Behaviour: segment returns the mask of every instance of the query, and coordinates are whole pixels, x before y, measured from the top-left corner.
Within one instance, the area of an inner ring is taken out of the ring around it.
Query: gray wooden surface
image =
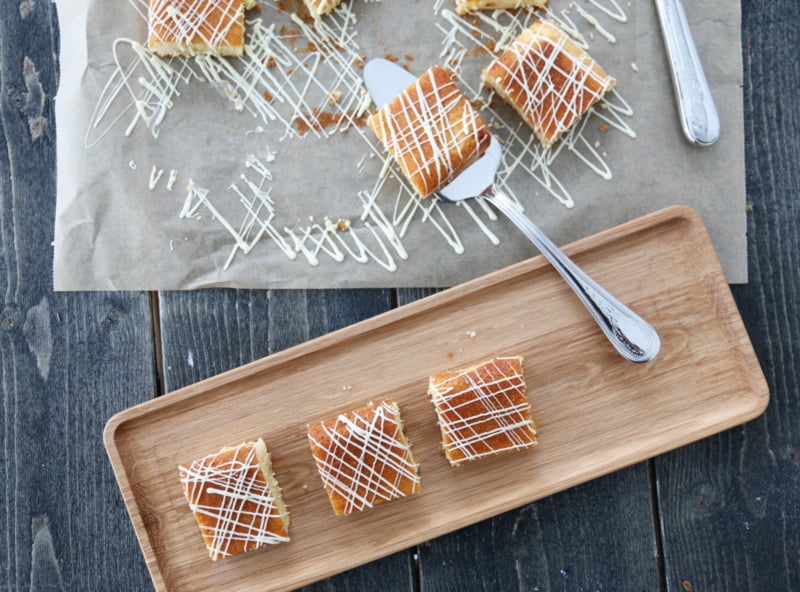
[[[320,291],[210,291],[190,293],[53,293],[51,276],[55,180],[55,138],[53,99],[58,84],[56,8],[48,0],[4,0],[0,5],[0,350],[0,590],[128,591],[152,588],[103,448],[100,434],[105,421],[118,410],[426,295],[420,290]],[[742,0],[744,80],[750,284],[732,288],[772,390],[772,400],[764,416],[743,426],[311,586],[313,590],[461,591],[494,590],[670,590],[800,591],[800,311],[800,100],[800,63],[794,55],[800,44],[800,2]]]

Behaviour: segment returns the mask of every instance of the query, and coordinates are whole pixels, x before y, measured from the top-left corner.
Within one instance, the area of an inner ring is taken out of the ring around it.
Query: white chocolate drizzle
[[[575,203],[567,185],[553,172],[555,163],[566,158],[566,153],[571,154],[595,173],[608,181],[614,176],[607,161],[585,138],[585,130],[598,121],[632,138],[637,137],[628,120],[633,116],[633,111],[617,89],[605,95],[601,109],[596,105],[590,108],[575,126],[569,129],[559,142],[547,149],[537,142],[529,127],[517,116],[511,119],[504,117],[494,108],[490,106],[491,100],[482,98],[487,107],[482,110],[486,119],[504,145],[504,156],[497,174],[497,182],[506,193],[519,203],[514,191],[508,184],[509,179],[521,172],[532,178],[548,193],[566,208],[573,208]],[[441,15],[451,28],[438,25],[444,36],[441,56],[456,73],[461,70],[463,59],[478,48],[483,55],[503,52],[516,37],[540,16],[536,11],[520,11],[516,13],[501,11],[497,14],[478,13],[480,26],[473,25],[472,19],[463,19],[447,9],[442,9]],[[554,22],[571,37],[577,46],[587,50],[588,44],[564,10],[560,15],[549,9],[545,13],[546,18]],[[482,88],[462,78],[460,85],[469,89],[468,96],[481,98]]]
[[[157,167],[157,165],[153,165],[150,175],[149,188],[151,191],[155,188],[157,184],[164,172],[164,170]]]
[[[616,0],[588,0],[592,5],[609,17],[620,23],[626,23],[628,20],[627,15]]]
[[[255,446],[264,444],[251,442],[241,445],[230,460],[222,461],[218,458],[221,453],[212,454],[179,468],[180,478],[189,506],[194,513],[212,519],[213,525],[206,523],[201,528],[210,556],[214,560],[231,555],[230,548],[234,542],[243,542],[245,550],[256,548],[264,544],[276,544],[288,541],[288,537],[270,530],[269,526],[270,520],[280,519],[281,513],[268,481],[261,468]],[[204,497],[211,495],[217,498],[211,505],[202,503]]]
[[[530,405],[525,397],[519,397],[519,393],[525,389],[524,379],[511,360],[522,362],[519,357],[499,357],[443,380],[431,377],[429,390],[438,415],[445,450],[460,453],[451,458],[452,465],[502,453],[528,448],[536,444],[536,432],[530,413]],[[474,331],[468,331],[468,336],[473,339],[476,335]]]
[[[401,424],[395,416],[395,407],[390,401],[383,401],[357,411],[340,415],[334,420],[318,424],[325,437],[314,438],[311,427],[308,436],[323,485],[329,490],[329,495],[338,497],[344,502],[343,513],[347,514],[372,507],[378,503],[405,496],[408,489],[414,492],[419,491],[420,479],[415,462],[405,439]]]
[[[519,92],[512,100],[516,109],[521,112],[543,142],[549,145],[556,140],[612,88],[615,80],[603,72],[592,58],[582,52],[560,28],[546,21],[541,21],[526,31],[509,46],[503,55],[513,55],[513,60],[508,63],[498,58],[485,70],[492,83],[508,94]]]
[[[190,54],[200,50],[214,51],[222,47],[231,45],[231,36],[238,32],[244,34],[244,0],[205,0],[201,2],[182,0],[151,0],[149,11],[149,34],[154,41],[172,46]]]
[[[253,12],[247,23],[244,56],[233,60],[211,54],[186,58],[161,58],[136,41],[120,37],[112,44],[113,71],[102,90],[86,133],[85,146],[94,147],[113,129],[121,126],[128,137],[140,126],[156,140],[165,120],[195,85],[208,84],[221,92],[220,109],[239,111],[256,122],[246,134],[268,132],[281,141],[321,141],[348,130],[368,147],[357,166],[360,172],[373,170],[375,162],[385,163],[386,170],[364,186],[352,188],[358,215],[348,212],[353,224],[346,233],[319,222],[288,224],[281,212],[286,190],[273,189],[273,176],[280,168],[280,156],[269,148],[254,159],[242,155],[240,171],[234,171],[229,189],[207,189],[201,171],[182,171],[198,181],[189,185],[180,215],[197,226],[198,232],[220,231],[231,237],[231,251],[223,269],[258,247],[275,249],[289,260],[301,260],[312,266],[349,261],[375,265],[390,273],[409,257],[405,244],[412,229],[421,224],[431,227],[446,249],[458,254],[466,251],[457,220],[469,219],[490,244],[500,243],[496,214],[482,199],[457,206],[443,205],[435,199],[420,200],[397,166],[392,164],[371,131],[361,126],[371,103],[362,81],[364,56],[360,53],[354,2],[344,2],[330,14],[312,24],[283,12],[273,0],[262,0],[260,17]],[[613,177],[607,158],[594,145],[595,134],[586,133],[598,121],[632,138],[636,135],[628,122],[634,113],[616,90],[605,97],[603,108],[593,107],[552,149],[543,149],[520,120],[498,112],[475,79],[463,77],[457,82],[471,100],[482,102],[481,113],[505,148],[497,179],[499,186],[519,203],[508,181],[528,178],[568,209],[575,204],[567,183],[554,173],[554,163],[569,157],[606,180]],[[469,20],[458,17],[443,0],[434,1],[434,22],[442,37],[441,64],[460,74],[465,61],[479,57],[485,64],[543,12],[529,10],[481,12]],[[558,13],[549,8],[544,14],[559,25],[583,48],[588,44],[565,10]],[[590,0],[586,10],[596,10],[621,23],[628,19],[615,0]],[[146,180],[157,190],[172,191],[178,177],[174,169],[162,176],[160,168]],[[128,0],[146,23],[149,0]],[[319,218],[339,218],[336,212],[316,212]]]
[[[578,4],[574,5],[581,18],[584,18],[587,23],[594,27],[596,31],[610,43],[616,43],[616,37],[601,25],[597,19]]]
[[[314,18],[317,19],[332,12],[341,2],[341,0],[304,0],[307,7]]]
[[[447,80],[438,81],[433,69],[427,71],[393,101],[384,106],[374,118],[379,135],[389,153],[393,156],[417,190],[426,197],[445,185],[469,164],[479,157],[482,148],[488,147],[489,137],[483,121],[445,71],[439,71]],[[454,113],[461,113],[454,121]]]

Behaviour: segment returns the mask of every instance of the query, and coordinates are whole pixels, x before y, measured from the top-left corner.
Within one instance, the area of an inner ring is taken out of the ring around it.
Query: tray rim
[[[126,425],[145,419],[149,415],[226,386],[313,353],[328,349],[340,343],[413,317],[421,312],[445,305],[452,300],[469,296],[487,287],[536,271],[549,265],[541,254],[516,263],[366,319],[175,390],[115,413],[107,422],[103,431],[103,442],[144,558],[156,589],[168,589],[150,534],[144,523],[128,474],[127,468],[117,445],[117,437]],[[761,415],[768,405],[770,396],[768,385],[728,284],[723,280],[717,282],[721,288],[719,298],[734,310],[733,323],[727,322],[727,328],[732,332],[739,360],[747,366],[752,406],[747,413],[713,425],[711,429],[667,442],[648,451],[648,455],[631,462],[609,464],[592,479],[605,475],[749,421]],[[724,275],[701,215],[688,205],[673,205],[577,240],[562,248],[572,257],[670,222],[684,220],[709,244],[710,263],[722,279]],[[548,488],[525,503],[532,502],[587,481],[567,479]],[[332,568],[292,585],[304,585],[340,572],[340,569]],[[433,538],[475,522],[471,519],[463,524],[432,531],[429,538]],[[394,545],[383,549],[368,560],[373,561],[406,547]],[[507,507],[493,508],[480,519],[511,510],[520,504],[514,504]]]

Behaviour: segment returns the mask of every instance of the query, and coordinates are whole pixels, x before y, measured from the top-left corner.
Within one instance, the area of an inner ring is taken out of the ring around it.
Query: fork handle
[[[681,0],[655,0],[664,39],[683,131],[686,137],[692,142],[701,146],[711,145],[718,139],[720,132],[720,123],[718,115],[689,26]]]
[[[606,291],[568,257],[524,214],[519,206],[493,184],[481,195],[501,211],[530,239],[570,286],[589,311],[612,344],[622,356],[633,362],[642,363],[653,359],[660,350],[660,339],[653,327]]]

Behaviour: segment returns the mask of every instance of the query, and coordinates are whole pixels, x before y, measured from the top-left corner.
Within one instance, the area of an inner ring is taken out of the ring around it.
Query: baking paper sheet
[[[297,288],[450,286],[538,253],[511,224],[478,199],[459,206],[415,198],[364,123],[368,101],[360,79],[363,60],[387,56],[418,75],[435,63],[452,68],[505,148],[498,182],[557,243],[562,244],[671,204],[687,204],[701,211],[730,283],[747,281],[739,4],[703,0],[687,4],[686,9],[720,116],[723,134],[713,147],[695,147],[682,137],[654,3],[552,0],[545,17],[560,23],[617,81],[616,91],[550,151],[544,151],[511,109],[480,87],[479,70],[535,16],[531,11],[495,11],[464,19],[455,16],[450,0],[412,2],[349,0],[317,25],[291,15],[302,11],[300,1],[261,0],[257,10],[248,13],[248,46],[245,58],[155,58],[146,49],[146,0],[59,0],[62,80],[57,98],[58,180],[54,277],[56,290],[154,290],[228,286],[246,288]]]

